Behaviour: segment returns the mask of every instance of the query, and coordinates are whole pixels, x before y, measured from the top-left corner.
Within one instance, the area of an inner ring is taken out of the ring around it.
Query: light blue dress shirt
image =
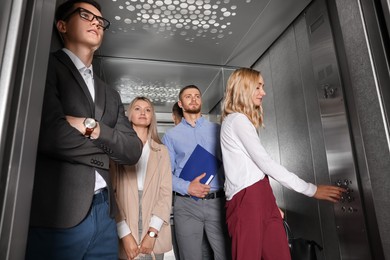
[[[173,128],[167,131],[162,140],[168,149],[170,157],[173,174],[173,191],[179,192],[181,194],[188,194],[188,189],[190,182],[179,177],[182,169],[195,148],[199,144],[209,152],[221,160],[220,135],[220,125],[215,123],[210,122],[203,117],[200,117],[196,122],[195,127],[191,126],[183,117],[182,122]],[[220,170],[217,175],[210,184],[212,192],[222,189],[224,181],[223,166],[221,165]]]

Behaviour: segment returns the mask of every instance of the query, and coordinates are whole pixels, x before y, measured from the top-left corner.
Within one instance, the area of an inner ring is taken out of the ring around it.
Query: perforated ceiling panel
[[[207,112],[217,104],[223,96],[223,91],[226,80],[223,71],[230,71],[237,67],[248,67],[254,64],[261,55],[277,38],[310,2],[310,0],[101,0],[103,16],[112,22],[110,27],[105,33],[103,44],[96,53],[99,58],[102,77],[120,92],[126,104],[136,95],[146,95],[159,105],[160,112],[169,111],[173,102],[177,100],[177,94],[179,89],[188,84],[196,84],[205,94],[204,98],[206,104],[203,112]]]
[[[200,38],[206,38],[216,44],[219,44],[220,40],[226,36],[233,34],[231,26],[234,21],[232,17],[236,16],[240,10],[234,1],[227,0],[221,1],[201,0],[169,0],[159,1],[147,0],[149,1],[136,0],[124,1],[112,0],[112,5],[118,7],[118,15],[114,16],[115,29],[111,31],[114,33],[125,33],[141,28],[155,33],[160,35],[164,38],[171,38],[177,35],[186,41],[193,42]],[[249,4],[252,0],[246,0],[240,4]]]

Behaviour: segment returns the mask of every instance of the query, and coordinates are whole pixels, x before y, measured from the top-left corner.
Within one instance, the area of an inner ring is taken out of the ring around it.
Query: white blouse
[[[296,175],[274,161],[267,153],[261,143],[255,127],[249,119],[244,114],[238,113],[229,114],[222,122],[221,133],[221,145],[223,162],[226,180],[225,181],[225,191],[227,200],[231,200],[234,195],[240,191],[263,179],[267,175],[274,179],[284,186],[295,191],[311,197],[315,194],[317,187],[310,183],[305,182]]]
[[[143,190],[144,188],[144,184],[146,175],[148,160],[149,160],[150,150],[149,141],[147,141],[144,145],[140,159],[138,161],[135,166],[137,174],[137,178],[138,190]]]

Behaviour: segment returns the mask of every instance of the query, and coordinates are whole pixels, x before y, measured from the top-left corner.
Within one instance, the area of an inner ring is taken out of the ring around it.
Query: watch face
[[[96,127],[97,124],[96,123],[95,119],[91,118],[86,118],[84,122],[85,127],[88,128],[92,128],[92,129]]]
[[[157,234],[155,232],[151,231],[149,231],[148,234],[149,236],[155,238],[153,237],[157,237]]]

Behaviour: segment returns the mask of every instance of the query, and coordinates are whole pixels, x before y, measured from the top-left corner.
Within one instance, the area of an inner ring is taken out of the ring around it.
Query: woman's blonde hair
[[[230,76],[228,80],[224,98],[222,116],[222,120],[228,115],[236,112],[241,113],[247,116],[249,120],[253,123],[256,128],[263,125],[263,111],[262,106],[256,106],[253,101],[252,98],[255,91],[258,86],[261,73],[256,70],[248,68],[241,68],[234,71]]]
[[[157,127],[157,123],[155,111],[153,103],[147,98],[142,96],[138,97],[135,97],[131,102],[128,107],[128,108],[127,112],[130,123],[132,123],[131,118],[131,116],[135,103],[140,100],[144,101],[148,103],[152,110],[152,116],[150,125],[148,127],[148,138],[149,144],[151,149],[155,150],[155,148],[151,146],[151,142],[150,141],[151,139],[155,141],[156,143],[161,144],[162,144],[161,140],[158,134]]]

